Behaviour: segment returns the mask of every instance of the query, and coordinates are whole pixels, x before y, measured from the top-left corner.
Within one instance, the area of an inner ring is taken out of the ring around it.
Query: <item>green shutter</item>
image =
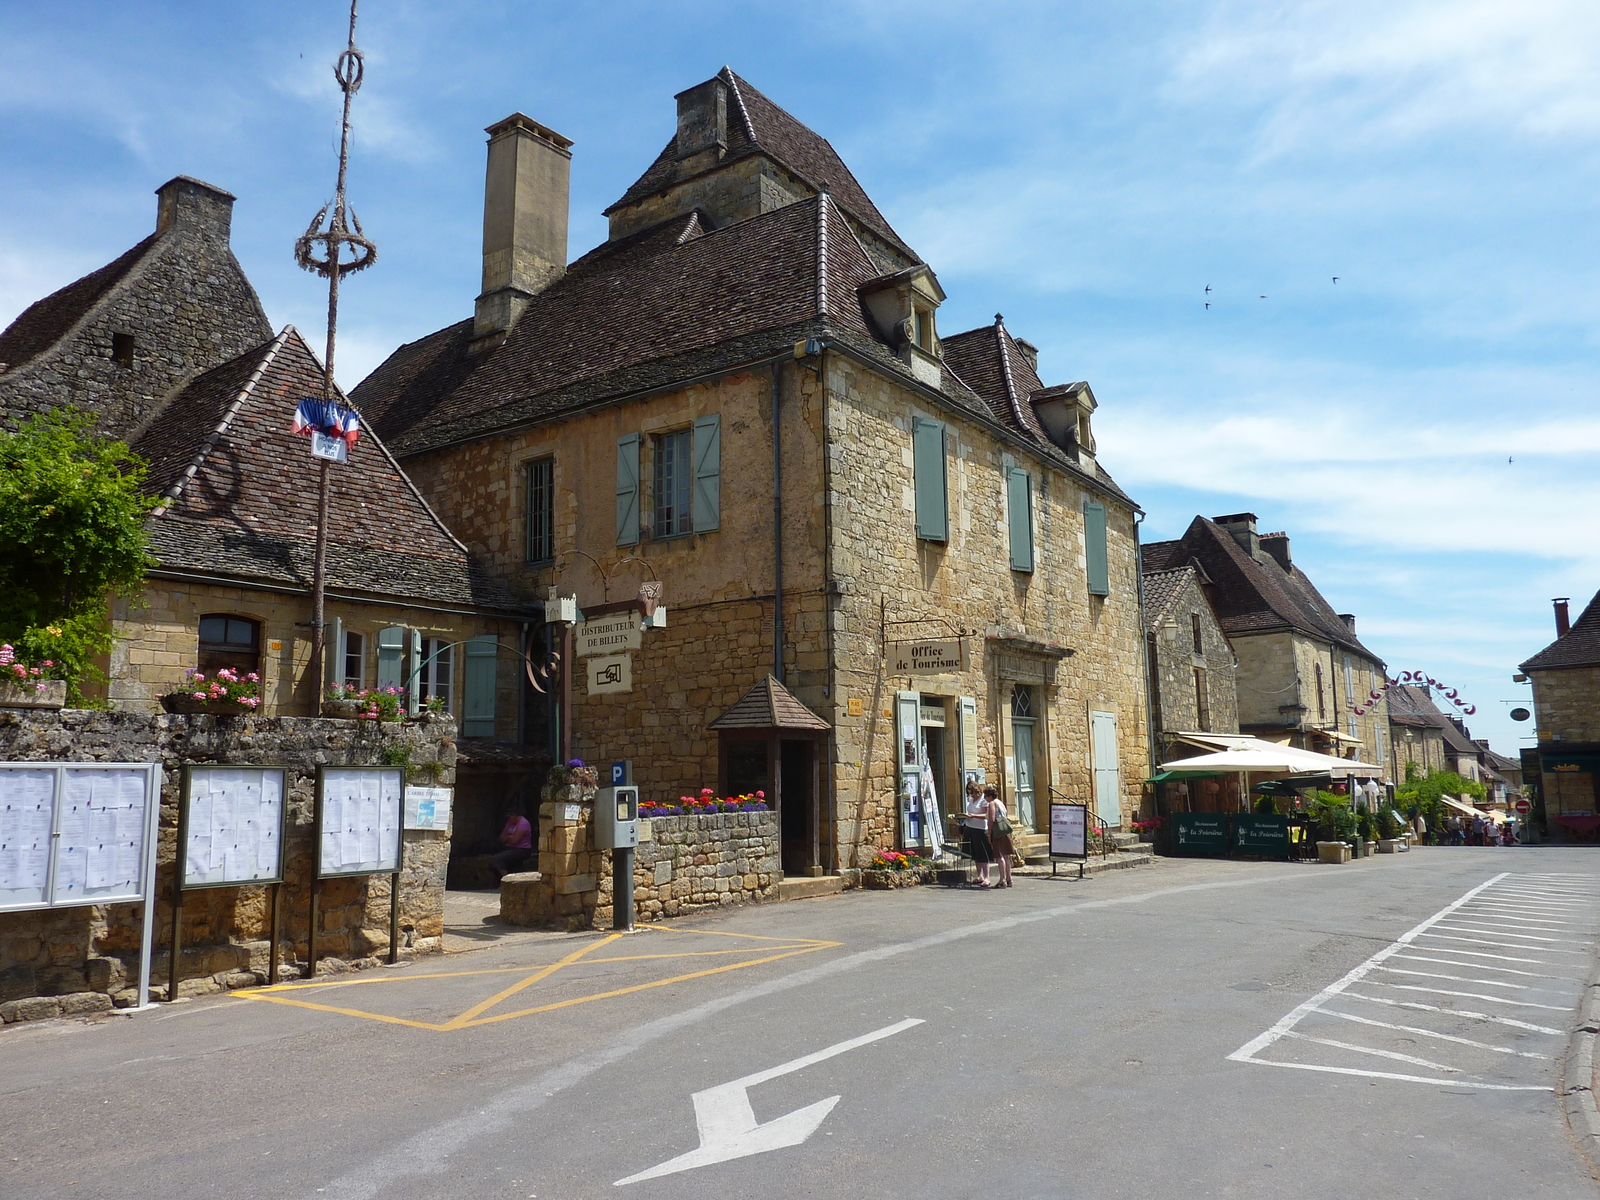
[[[420,630],[412,629],[407,631],[409,655],[408,659],[409,671],[406,677],[408,711],[414,715],[421,711],[421,695],[422,639]]]
[[[344,681],[343,666],[344,641],[342,620],[338,618],[324,621],[324,690],[342,686]],[[320,697],[317,704],[320,712]]]
[[[700,533],[718,529],[720,521],[720,415],[696,417],[693,427],[693,453],[694,473],[692,507],[694,532]]]
[[[493,737],[495,733],[495,714],[498,644],[494,636],[479,636],[468,640],[465,647],[464,680],[461,733],[465,737]]]
[[[400,688],[404,677],[404,655],[407,630],[402,627],[390,627],[379,631],[378,638],[377,673],[375,686],[379,688]]]
[[[640,436],[636,432],[619,438],[617,444],[616,525],[616,545],[636,545],[639,540],[639,478]]]
[[[1107,519],[1105,506],[1097,502],[1089,501],[1084,504],[1084,523],[1088,592],[1093,595],[1109,596],[1109,576],[1107,538]]]
[[[1026,470],[1014,467],[1007,469],[1007,479],[1011,569],[1030,573],[1034,567],[1034,553],[1031,500],[1031,478]]]
[[[913,418],[913,444],[916,532],[919,538],[936,541],[948,541],[948,530],[945,429],[941,423],[921,418]]]

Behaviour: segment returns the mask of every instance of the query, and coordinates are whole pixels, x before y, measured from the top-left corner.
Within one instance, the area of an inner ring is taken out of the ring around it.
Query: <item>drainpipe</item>
[[[1152,662],[1146,632],[1145,594],[1143,584],[1141,526],[1146,514],[1141,510],[1134,508],[1134,532],[1138,611],[1138,641],[1140,646],[1143,669],[1141,673],[1146,693],[1146,711],[1147,743],[1152,775],[1159,769],[1159,756],[1157,750],[1157,733],[1155,727],[1155,715],[1157,703],[1151,676]]]
[[[771,404],[773,463],[774,575],[774,656],[773,674],[780,685],[784,680],[783,556],[782,551],[782,505],[780,415],[781,360],[775,360],[772,365]]]

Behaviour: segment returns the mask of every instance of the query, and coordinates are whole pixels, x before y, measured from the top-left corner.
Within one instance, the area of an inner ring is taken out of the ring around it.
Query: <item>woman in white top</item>
[[[968,784],[963,820],[964,832],[969,852],[978,869],[980,887],[991,888],[990,872],[994,857],[989,835],[990,802],[983,794],[978,784],[974,781]]]

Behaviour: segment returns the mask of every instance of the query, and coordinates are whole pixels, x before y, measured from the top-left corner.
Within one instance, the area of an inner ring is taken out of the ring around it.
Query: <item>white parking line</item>
[[[1477,945],[1489,945],[1505,948],[1513,948],[1527,950],[1537,950],[1542,953],[1556,953],[1574,955],[1581,957],[1586,957],[1582,951],[1566,951],[1543,947],[1532,947],[1520,945],[1513,943],[1490,941],[1483,938],[1465,938],[1444,934],[1437,934],[1429,932],[1425,936],[1444,940],[1464,942]],[[1542,960],[1521,960],[1511,959],[1511,961],[1523,961],[1536,962]]]
[[[1584,923],[1577,921],[1567,921],[1546,917],[1535,917],[1527,915],[1511,915],[1499,910],[1485,910],[1476,907],[1470,910],[1462,910],[1462,918],[1494,924],[1506,924],[1559,930],[1561,926],[1580,926]]]
[[[1323,1008],[1318,1010],[1319,1014],[1338,1018],[1359,1024],[1405,1032],[1502,1054],[1548,1061],[1550,1056],[1491,1044],[1422,1028],[1379,1021],[1332,1009]]]
[[[1391,983],[1380,980],[1371,980],[1374,984],[1406,991],[1482,1000],[1519,1007],[1533,1008],[1551,1011],[1564,1012],[1570,1011],[1569,1007],[1549,1005],[1484,994],[1465,992],[1419,985]]]
[[[1383,966],[1376,969],[1389,973],[1418,977],[1464,982],[1487,986],[1495,986],[1524,991],[1547,992],[1551,990],[1505,981],[1486,980],[1449,974]]]
[[[1360,1046],[1355,1044],[1332,1039],[1311,1036],[1294,1031],[1286,1031],[1283,1037],[1302,1040],[1358,1053],[1382,1057],[1458,1074],[1460,1069],[1418,1057],[1396,1052]]]
[[[1564,979],[1568,977],[1548,975],[1495,966],[1491,964],[1466,962],[1453,959],[1434,958],[1425,956],[1404,954],[1393,957],[1410,961],[1426,962],[1459,967],[1493,971],[1527,977],[1547,979]]]
[[[1474,932],[1490,934],[1501,937],[1513,937],[1528,941],[1548,943],[1564,943],[1571,944],[1573,939],[1554,938],[1496,929],[1487,929],[1470,926],[1448,925],[1441,924],[1437,928],[1448,929],[1460,932]],[[1587,945],[1587,942],[1579,942],[1580,945]]]
[[[1443,1007],[1415,1001],[1403,1001],[1349,992],[1344,992],[1348,997],[1387,1006],[1439,1013],[1485,1021],[1505,1026],[1549,1035],[1562,1036],[1563,1031],[1518,1020],[1469,1010]]]

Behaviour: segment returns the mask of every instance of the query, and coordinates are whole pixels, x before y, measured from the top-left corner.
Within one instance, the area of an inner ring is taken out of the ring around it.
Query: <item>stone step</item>
[[[1157,860],[1153,853],[1120,853],[1107,856],[1091,856],[1084,865],[1084,873],[1086,877],[1109,871],[1156,865]],[[1030,860],[1027,866],[1013,869],[1015,874],[1026,876],[1050,876],[1052,863],[1046,858],[1042,860]],[[1064,860],[1055,865],[1058,875],[1076,877],[1077,860]]]
[[[844,890],[844,879],[838,876],[805,877],[783,878],[778,884],[778,899],[782,901],[813,898],[840,893]]]
[[[1113,854],[1106,856],[1090,854],[1090,863],[1103,861],[1116,864],[1120,859],[1122,865],[1132,865],[1133,861],[1154,860],[1154,848],[1152,844],[1138,842],[1136,838],[1131,844],[1119,846]],[[1025,856],[1025,862],[1030,866],[1048,866],[1050,862],[1047,845],[1037,853]]]

